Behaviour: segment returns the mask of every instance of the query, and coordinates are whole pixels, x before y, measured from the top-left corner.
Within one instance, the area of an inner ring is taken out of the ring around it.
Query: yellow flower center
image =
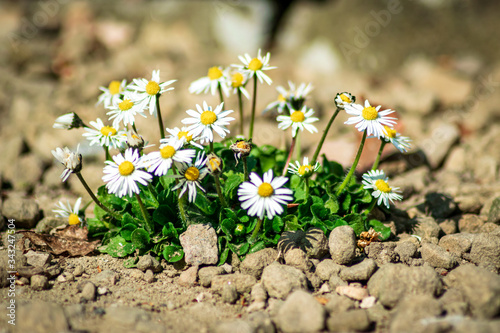
[[[166,146],[160,149],[160,152],[163,159],[167,159],[172,157],[175,153],[176,151],[174,147],[169,145]]]
[[[134,103],[129,99],[125,99],[117,105],[121,111],[127,111],[131,109],[133,107]]]
[[[136,135],[134,134],[133,133],[131,137],[134,139],[138,140],[140,138]]]
[[[388,183],[381,179],[377,179],[379,180],[376,180],[375,185],[379,191],[386,193],[389,193],[392,189],[393,188],[389,187]]]
[[[199,169],[193,166],[190,166],[186,171],[184,175],[186,179],[190,181],[194,181],[198,180],[200,172],[199,173]]]
[[[236,148],[243,149],[247,149],[248,147],[248,146],[247,142],[243,141],[238,141],[240,142],[237,142],[236,146],[238,147]]]
[[[352,103],[352,100],[345,94],[341,94],[340,97],[340,99],[344,102],[348,103]]]
[[[186,138],[186,141],[189,142],[193,139],[192,135],[188,135],[188,131],[179,131],[178,135],[177,135],[179,140],[181,140],[183,137]]]
[[[117,131],[116,129],[110,126],[103,126],[100,130],[101,134],[105,136],[112,136],[116,135]]]
[[[211,158],[210,160],[209,158],[210,169],[213,170],[219,170],[221,165],[221,160],[218,158]]]
[[[214,123],[217,119],[217,115],[212,111],[205,111],[201,114],[200,119],[201,123],[204,125],[210,125]]]
[[[258,188],[258,192],[259,196],[263,197],[267,197],[271,196],[274,192],[274,190],[270,183],[263,182]]]
[[[146,91],[149,95],[153,96],[157,95],[160,90],[160,87],[158,83],[154,81],[149,81],[147,85],[146,86]]]
[[[236,88],[242,86],[244,80],[244,76],[240,73],[236,73],[232,75],[232,87]]]
[[[109,84],[108,88],[109,92],[111,95],[115,95],[120,93],[121,85],[122,84],[118,81],[113,81]]]
[[[307,173],[309,173],[312,169],[311,165],[304,165],[299,167],[298,172],[301,176],[303,176]]]
[[[208,76],[210,80],[216,80],[223,76],[223,72],[217,67],[215,66],[210,68],[209,68],[207,77]]]
[[[291,120],[294,122],[303,122],[305,120],[305,116],[303,112],[301,111],[294,111],[291,115]]]
[[[257,58],[253,58],[249,63],[248,65],[248,69],[255,71],[259,70],[263,67],[263,63]]]
[[[68,218],[68,221],[69,225],[76,225],[80,223],[80,221],[78,215],[77,215],[73,213],[71,213]]]
[[[395,138],[397,133],[397,131],[387,126],[384,126],[384,129],[386,133],[386,136],[390,138]]]
[[[276,99],[280,102],[286,102],[286,98],[282,95],[284,94],[279,94],[278,99]]]
[[[123,161],[119,166],[119,173],[123,176],[127,176],[133,173],[135,169],[134,164],[129,161]]]
[[[366,120],[373,120],[377,119],[378,115],[378,112],[375,107],[371,106],[367,107],[365,107],[362,111],[362,117]]]

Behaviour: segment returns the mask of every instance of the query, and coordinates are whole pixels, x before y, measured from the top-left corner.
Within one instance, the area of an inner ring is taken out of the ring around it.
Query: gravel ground
[[[8,218],[16,218],[18,229],[47,230],[63,221],[54,218],[54,203],[87,195],[73,176],[66,185],[59,182],[60,169],[49,152],[57,146],[75,147],[79,142],[86,161],[82,172],[93,189],[101,184],[102,153],[85,145],[78,133],[51,129],[55,117],[72,110],[88,121],[103,113],[95,105],[100,87],[117,78],[143,77],[158,67],[168,79],[177,79],[174,92],[162,100],[163,117],[177,126],[185,111],[206,98],[188,94],[189,83],[205,74],[210,65],[237,63],[237,54],[252,53],[266,42],[265,28],[271,18],[269,2],[256,2],[250,6],[239,1],[145,2],[47,2],[7,1],[0,5],[0,36],[8,46],[0,50],[0,182],[2,187],[0,225],[3,245],[0,249],[0,306],[7,314],[12,290],[15,286],[16,326],[8,325],[9,316],[0,315],[0,332],[355,332],[500,332],[500,122],[500,65],[497,61],[500,50],[490,42],[498,28],[496,3],[484,0],[478,5],[457,1],[437,1],[395,2],[296,2],[284,20],[272,51],[271,64],[279,67],[272,73],[273,87],[259,90],[259,109],[275,98],[275,85],[286,85],[287,80],[313,83],[312,104],[321,118],[329,115],[336,92],[345,91],[398,111],[399,131],[412,138],[414,148],[404,156],[388,149],[381,166],[405,195],[388,216],[379,211],[377,217],[392,229],[392,238],[385,243],[372,242],[362,253],[352,241],[352,228],[338,228],[316,253],[328,253],[319,259],[296,249],[289,251],[279,263],[276,249],[267,249],[248,256],[242,263],[233,258],[227,266],[168,265],[148,256],[141,258],[140,268],[124,269],[124,260],[101,254],[72,258],[50,256],[47,252],[15,254],[16,268],[21,273],[12,287],[6,271],[9,264],[6,228]],[[340,115],[326,140],[323,153],[348,167],[353,159],[360,137],[343,124],[348,115]],[[260,117],[256,126],[255,143],[282,145],[274,119]],[[358,172],[370,167],[379,144],[368,140]],[[304,134],[302,144],[306,154],[313,149],[318,137]],[[146,118],[137,128],[148,126]],[[92,217],[92,204],[85,213]],[[327,122],[318,124],[320,132]]]

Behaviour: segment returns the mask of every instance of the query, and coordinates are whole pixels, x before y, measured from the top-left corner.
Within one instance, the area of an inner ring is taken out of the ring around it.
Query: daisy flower
[[[279,94],[277,100],[269,104],[263,112],[265,112],[275,108],[277,109],[278,113],[282,113],[288,105],[295,109],[299,109],[303,107],[303,104],[309,93],[313,88],[310,83],[306,84],[302,82],[297,88],[294,83],[288,80],[289,90],[285,89],[283,86],[279,86],[276,88]]]
[[[73,112],[67,114],[65,114],[61,116],[56,119],[54,125],[53,123],[53,128],[70,130],[70,129],[83,127],[85,126],[83,122],[77,114]]]
[[[72,152],[66,147],[63,149],[59,148],[59,147],[51,151],[52,155],[62,164],[65,166],[65,170],[63,172],[60,177],[64,183],[71,173],[76,173],[81,171],[82,167],[82,155],[78,153],[79,145],[76,152]]]
[[[226,77],[222,68],[215,66],[209,68],[207,76],[201,78],[191,83],[189,87],[189,92],[197,94],[210,92],[213,95],[215,95],[220,84],[222,90],[226,96],[229,96],[229,88]]]
[[[277,117],[277,121],[280,122],[278,126],[281,129],[285,130],[291,126],[292,128],[292,136],[295,137],[299,128],[302,132],[305,129],[312,133],[318,132],[317,128],[311,123],[318,121],[319,119],[312,116],[315,112],[311,109],[307,110],[306,105],[300,110],[291,110],[290,116],[281,115]]]
[[[250,175],[250,181],[242,183],[238,189],[238,194],[241,205],[242,208],[247,210],[248,215],[253,216],[257,216],[260,220],[266,215],[269,220],[272,220],[275,215],[281,214],[284,210],[282,205],[293,200],[293,191],[290,189],[281,187],[288,181],[288,178],[280,176],[273,178],[273,171],[271,169],[264,173],[262,180],[254,171]]]
[[[270,55],[269,51],[264,58],[261,55],[261,51],[259,48],[258,52],[258,56],[255,58],[251,58],[250,55],[246,53],[244,56],[238,56],[239,60],[244,64],[242,65],[232,65],[238,68],[242,69],[251,77],[256,75],[260,82],[266,81],[266,83],[270,85],[272,81],[263,71],[269,70],[277,68],[273,66],[269,66]]]
[[[386,116],[396,111],[389,109],[379,111],[381,107],[380,105],[376,107],[371,106],[367,99],[365,102],[365,106],[358,104],[347,104],[344,108],[347,113],[355,116],[348,119],[344,124],[356,124],[356,128],[361,132],[367,130],[367,136],[372,134],[376,137],[379,138],[384,136],[384,125],[389,126],[394,126],[396,118]]]
[[[112,106],[107,108],[112,111],[105,113],[109,116],[109,120],[114,119],[113,123],[113,127],[119,127],[119,123],[122,122],[126,127],[128,124],[133,125],[135,122],[135,116],[140,115],[146,117],[141,106],[137,101],[137,96],[130,92],[126,92],[123,98],[117,98],[114,102]]]
[[[356,98],[351,94],[347,92],[343,92],[337,94],[334,100],[335,103],[337,108],[340,109],[344,109],[346,105],[350,105],[350,104],[354,103]]]
[[[391,188],[388,183],[388,178],[382,170],[371,170],[363,175],[363,184],[365,189],[369,189],[374,190],[371,195],[375,198],[378,198],[377,204],[380,205],[383,203],[389,209],[389,201],[392,202],[395,200],[402,200],[403,196],[397,193],[401,193],[400,192],[398,187]]]
[[[173,83],[177,80],[171,80],[166,82],[160,83],[160,70],[153,70],[152,75],[152,79],[148,81],[148,80],[143,78],[139,79],[133,79],[133,84],[129,85],[128,89],[136,91],[137,96],[137,103],[141,106],[141,110],[148,108],[151,115],[156,114],[157,110],[156,103],[156,96],[162,94],[167,91],[175,89],[172,87],[168,88],[166,87]]]
[[[99,117],[96,122],[92,121],[91,120],[90,125],[96,129],[89,128],[85,128],[86,133],[81,134],[85,137],[90,141],[90,146],[97,144],[101,146],[116,148],[120,148],[125,143],[127,139],[125,131],[119,131],[119,127],[105,126]]]
[[[233,94],[237,94],[239,90],[247,99],[250,99],[250,96],[248,92],[245,87],[245,86],[248,81],[248,74],[242,71],[234,71],[227,75],[226,77],[228,81],[228,85],[233,89]]]
[[[309,164],[309,158],[304,156],[302,166],[299,161],[296,161],[294,165],[293,162],[289,167],[288,173],[289,172],[295,174],[302,178],[309,178],[313,173],[318,171],[320,167],[320,166],[319,162],[316,162],[313,166]]]
[[[405,153],[409,150],[411,146],[409,142],[413,141],[408,137],[403,136],[395,130],[386,126],[384,126],[384,140],[388,142],[391,142],[401,153]]]
[[[204,152],[199,152],[194,163],[187,164],[187,163],[176,164],[178,167],[179,175],[175,176],[180,180],[178,184],[171,189],[176,191],[178,188],[182,188],[179,197],[180,199],[187,190],[188,192],[188,201],[192,203],[196,200],[197,188],[201,189],[202,191],[206,191],[201,187],[200,182],[205,176],[208,172],[206,168],[206,163],[207,159]]]
[[[140,170],[140,157],[138,151],[129,147],[124,153],[113,156],[113,161],[105,161],[106,165],[104,168],[105,175],[102,177],[103,181],[107,183],[106,186],[108,193],[112,193],[120,197],[127,195],[131,197],[133,193],[139,194],[140,190],[137,184],[138,183],[146,186],[152,179],[152,175],[144,171]]]
[[[192,159],[196,154],[194,149],[190,149],[180,150],[184,144],[180,141],[173,141],[167,144],[161,144],[159,148],[161,150],[152,152],[144,156],[141,160],[141,166],[146,167],[148,172],[153,172],[154,170],[154,175],[158,176],[162,176],[167,174],[168,170],[172,167],[172,162],[186,163],[190,163]]]
[[[173,140],[174,141],[180,141],[184,144],[189,144],[194,146],[200,149],[203,149],[203,146],[197,143],[196,141],[199,140],[199,137],[193,137],[193,135],[190,135],[187,127],[183,126],[180,130],[178,127],[176,127],[172,129],[166,128],[167,132],[170,133],[170,136],[164,139],[159,140],[162,143],[167,143]]]
[[[60,200],[56,206],[58,209],[51,210],[56,214],[56,217],[60,217],[67,218],[69,225],[76,225],[84,222],[84,218],[79,215],[79,210],[81,203],[82,199],[80,196],[75,203],[74,207],[72,208],[68,199],[66,205]]]
[[[105,108],[112,106],[120,96],[126,89],[126,80],[119,81],[112,81],[107,88],[102,86],[99,88],[103,93],[98,97],[98,101],[96,104],[96,106],[103,103]]]
[[[200,136],[200,141],[202,144],[206,141],[213,142],[214,138],[213,133],[214,130],[223,139],[229,131],[226,127],[234,118],[227,116],[234,111],[232,110],[228,110],[222,111],[223,105],[224,103],[219,104],[213,112],[211,106],[210,108],[204,100],[202,109],[198,104],[196,105],[197,111],[191,109],[186,111],[187,114],[193,118],[184,118],[181,123],[188,125],[189,135],[195,137]]]

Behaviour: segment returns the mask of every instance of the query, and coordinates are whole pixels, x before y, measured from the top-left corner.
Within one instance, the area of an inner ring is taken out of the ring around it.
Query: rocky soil
[[[149,3],[141,0],[122,5],[113,3],[48,1],[36,2],[5,2],[0,5],[0,36],[8,47],[0,49],[0,182],[2,187],[0,222],[2,241],[0,252],[0,332],[356,332],[500,332],[500,108],[500,64],[494,62],[499,51],[484,45],[497,29],[484,11],[494,13],[494,5],[486,0],[481,8],[472,8],[470,16],[485,14],[481,27],[464,18],[464,9],[455,1],[414,1],[397,14],[352,57],[346,57],[341,42],[355,43],[357,30],[377,21],[371,11],[389,10],[386,3],[298,2],[284,23],[270,62],[279,67],[272,75],[274,87],[259,90],[259,108],[276,98],[275,85],[286,85],[287,80],[313,82],[311,104],[322,118],[330,115],[334,94],[343,90],[398,111],[399,131],[412,138],[414,148],[404,156],[388,149],[381,166],[391,177],[392,183],[402,189],[405,199],[392,207],[390,215],[376,210],[376,217],[392,228],[389,242],[373,242],[362,251],[356,247],[352,229],[340,226],[306,253],[297,248],[280,255],[274,248],[248,255],[242,262],[234,257],[221,268],[208,264],[185,246],[187,262],[171,265],[146,255],[132,268],[124,268],[124,260],[98,254],[73,258],[41,252],[15,252],[15,269],[20,273],[15,282],[16,326],[8,325],[11,284],[8,278],[9,257],[6,227],[8,219],[16,219],[16,230],[29,229],[46,232],[67,222],[54,217],[53,208],[60,199],[88,198],[77,179],[60,184],[61,167],[51,157],[50,150],[65,145],[75,149],[78,143],[86,161],[82,172],[93,189],[101,185],[102,151],[88,146],[78,132],[52,130],[53,119],[72,110],[88,121],[104,116],[103,109],[94,107],[100,87],[115,79],[141,77],[158,68],[166,79],[178,79],[173,93],[160,101],[170,126],[178,126],[185,110],[210,97],[189,95],[188,83],[205,74],[209,65],[234,63],[241,52],[252,52],[264,43],[263,33],[270,6],[266,1],[249,6],[237,1]],[[353,130],[342,124],[348,117],[340,114],[325,143],[324,154],[348,167],[354,158],[359,138]],[[255,143],[281,145],[282,137],[273,118],[260,117],[256,128]],[[413,12],[440,19],[422,29],[437,32],[413,39]],[[358,172],[370,167],[379,142],[368,140]],[[306,154],[313,149],[318,136],[304,134],[302,144]],[[437,33],[459,26],[461,33],[456,39]],[[145,118],[138,128],[149,126]],[[85,213],[92,217],[92,204]],[[425,44],[428,37],[434,44]]]

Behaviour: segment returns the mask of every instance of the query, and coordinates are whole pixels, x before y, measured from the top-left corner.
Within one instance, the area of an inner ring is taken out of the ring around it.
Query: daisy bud
[[[344,109],[345,106],[354,103],[356,99],[353,95],[347,92],[343,92],[337,94],[334,100],[337,108],[340,109]]]
[[[243,140],[237,140],[236,142],[230,145],[230,147],[234,154],[237,161],[242,157],[245,157],[249,155],[251,151],[252,147],[252,145],[251,140],[247,141]]]
[[[209,172],[213,175],[218,175],[222,172],[223,166],[223,160],[215,154],[214,153],[210,153],[207,157],[206,165]]]
[[[65,114],[57,118],[54,123],[53,128],[70,130],[70,129],[83,127],[85,126],[83,122],[79,116],[76,113],[72,112],[71,113]]]
[[[140,151],[144,148],[145,143],[143,137],[138,134],[134,131],[130,129],[127,133],[127,137],[126,142],[128,147],[131,148],[136,149]]]
[[[76,153],[71,151],[66,147],[62,149],[58,147],[56,150],[52,150],[53,155],[59,162],[65,166],[65,169],[61,175],[62,181],[65,182],[71,173],[77,173],[81,171],[82,167],[82,155],[78,153],[78,148]]]

